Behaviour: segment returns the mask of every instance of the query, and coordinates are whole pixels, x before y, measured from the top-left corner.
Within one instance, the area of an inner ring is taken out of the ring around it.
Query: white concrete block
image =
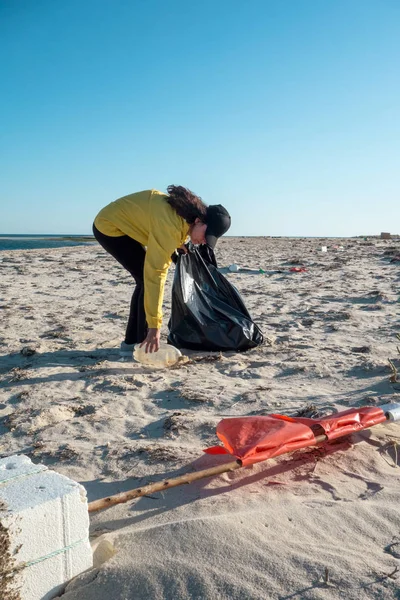
[[[13,590],[20,589],[18,600],[50,600],[61,591],[68,580],[92,566],[93,559],[89,539],[89,517],[87,507],[86,491],[81,485],[41,465],[34,465],[27,456],[19,455],[0,460],[0,556],[0,599],[13,598]],[[3,576],[8,572],[8,577]]]

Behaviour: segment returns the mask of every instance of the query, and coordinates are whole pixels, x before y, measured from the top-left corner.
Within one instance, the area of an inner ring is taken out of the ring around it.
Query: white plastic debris
[[[17,597],[22,600],[49,600],[60,593],[69,580],[92,566],[93,562],[92,553],[89,541],[89,519],[85,489],[79,484],[57,473],[47,469],[44,465],[35,465],[24,454],[0,459],[0,546],[3,550],[0,560],[0,598]],[[14,595],[17,589],[20,595]]]
[[[239,271],[240,269],[240,268],[237,264],[233,264],[228,267],[228,268],[230,272],[235,272],[235,273]]]
[[[398,403],[390,403],[385,405],[381,405],[380,407],[384,412],[386,414],[390,421],[399,421],[400,419],[400,404]]]

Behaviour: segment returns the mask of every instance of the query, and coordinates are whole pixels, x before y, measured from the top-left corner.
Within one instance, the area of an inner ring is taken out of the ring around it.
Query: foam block
[[[0,597],[25,600],[49,600],[62,591],[66,582],[78,574],[91,567],[93,561],[91,548],[89,542],[89,519],[87,507],[86,491],[81,485],[41,465],[34,465],[27,456],[19,455],[0,460]],[[19,588],[19,596],[15,593]]]

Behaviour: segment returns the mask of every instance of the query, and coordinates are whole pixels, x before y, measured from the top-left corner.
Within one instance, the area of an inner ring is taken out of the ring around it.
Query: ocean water
[[[90,236],[58,235],[10,235],[4,234],[0,236],[0,252],[6,250],[22,250],[50,248],[57,248],[71,246],[90,245],[95,243],[94,237]]]

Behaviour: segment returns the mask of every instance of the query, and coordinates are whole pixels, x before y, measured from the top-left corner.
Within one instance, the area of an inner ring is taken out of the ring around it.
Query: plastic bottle
[[[383,405],[379,406],[383,411],[389,419],[391,421],[399,421],[400,419],[400,404],[398,403],[390,403]]]
[[[233,264],[229,266],[229,271],[232,272],[237,272],[241,269],[240,268],[237,264]]]
[[[145,347],[141,348],[139,344],[136,344],[133,355],[135,360],[146,366],[157,368],[165,368],[176,364],[182,355],[180,351],[173,346],[161,341],[159,350],[156,352],[146,354]]]

